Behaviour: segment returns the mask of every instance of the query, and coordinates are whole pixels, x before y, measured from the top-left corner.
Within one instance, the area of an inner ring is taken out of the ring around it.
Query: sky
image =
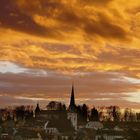
[[[121,107],[130,107],[136,109],[140,109],[140,0],[0,0],[0,106],[27,104],[36,104],[38,101],[44,105],[51,100],[61,101],[69,104],[72,83],[74,83],[76,103],[81,104],[85,103],[89,105],[102,106],[117,105]]]

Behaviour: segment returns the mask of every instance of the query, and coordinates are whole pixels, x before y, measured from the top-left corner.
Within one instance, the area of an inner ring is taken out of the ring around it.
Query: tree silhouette
[[[131,110],[132,109],[126,108],[124,112],[124,120],[127,121],[131,121],[131,122],[136,120],[137,119],[137,115]]]
[[[22,105],[22,106],[16,108],[16,113],[17,119],[22,119],[23,121],[25,114],[25,106]]]
[[[88,114],[89,110],[87,105],[85,104],[81,105],[76,106],[76,109],[79,123],[82,123],[85,122],[83,123],[87,122]]]
[[[113,121],[111,120],[116,121],[120,121],[121,117],[121,112],[119,107],[117,106],[108,106],[110,107],[106,107],[106,108],[108,115],[107,121],[108,120],[109,121]]]
[[[120,119],[120,108],[117,106],[113,106],[112,112],[113,120],[115,121],[119,121]]]
[[[140,113],[136,113],[137,122],[138,121],[140,121]]]
[[[84,122],[87,122],[88,112],[88,106],[85,104],[83,104],[82,109],[82,117]]]
[[[81,123],[83,121],[82,116],[82,106],[79,105],[76,107],[77,113],[78,122]]]
[[[129,120],[129,117],[130,111],[127,107],[124,112],[124,120],[127,121]]]
[[[90,120],[93,121],[99,121],[99,115],[98,111],[94,106],[91,110]]]
[[[52,101],[50,102],[49,102],[47,106],[46,105],[47,110],[66,110],[66,105],[61,103],[62,102]]]

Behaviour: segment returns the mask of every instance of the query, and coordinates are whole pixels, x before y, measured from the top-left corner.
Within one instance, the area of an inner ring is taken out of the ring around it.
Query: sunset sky
[[[76,102],[77,104],[85,103],[90,106],[94,104],[95,106],[110,105],[118,105],[121,107],[131,107],[136,109],[140,109],[140,0],[0,0],[0,106],[27,104],[34,104],[38,101],[43,104],[47,104],[47,102],[51,100],[62,101],[69,105],[69,100],[72,82],[73,84],[74,82]]]

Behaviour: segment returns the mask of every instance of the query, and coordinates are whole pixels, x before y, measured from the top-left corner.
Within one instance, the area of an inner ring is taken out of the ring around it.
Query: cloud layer
[[[140,36],[140,4],[139,0],[85,0],[37,0],[0,0],[0,60],[6,62],[11,62],[19,65],[14,69],[16,75],[0,73],[0,77],[3,83],[1,83],[1,92],[7,94],[17,94],[20,92],[21,96],[28,96],[22,93],[22,89],[26,87],[25,81],[31,81],[27,90],[30,96],[37,94],[36,91],[40,92],[43,98],[45,98],[46,89],[44,83],[48,82],[43,78],[40,79],[36,77],[37,83],[31,80],[35,75],[29,80],[25,75],[25,80],[16,70],[22,67],[19,71],[23,71],[22,75],[29,73],[36,73],[39,69],[39,76],[41,71],[55,72],[63,75],[62,79],[67,77],[75,80],[78,86],[78,82],[80,86],[78,94],[78,98],[82,97],[87,98],[92,97],[98,98],[97,94],[104,93],[106,94],[101,98],[110,98],[110,102],[119,97],[125,98],[123,93],[137,92],[139,89],[139,81],[137,84],[133,81],[140,79]],[[57,76],[54,72],[48,81],[54,82],[55,87],[58,83],[55,81],[59,81]],[[56,91],[50,91],[46,94],[54,98],[57,97],[57,91],[66,91],[63,88]],[[14,85],[18,84],[20,77],[23,85],[18,87],[16,90],[10,84]],[[84,76],[83,81],[86,81],[87,85],[83,91],[83,84],[78,76]],[[43,85],[39,85],[36,90],[32,90],[38,82],[39,82]],[[122,77],[128,77],[129,79],[124,82]],[[7,84],[4,80],[8,78]],[[111,80],[114,79],[118,79],[121,78],[121,80]],[[108,94],[112,92],[112,97]],[[94,84],[94,90],[91,88]],[[27,72],[26,69],[32,70]],[[106,80],[110,81],[106,84]],[[63,85],[66,82],[62,82]]]
[[[93,104],[97,106],[98,105],[118,105],[122,107],[132,107],[138,109],[139,103],[135,98],[139,97],[137,91],[137,95],[135,92],[140,88],[140,80],[134,79],[136,78],[131,78],[127,77],[122,74],[113,72],[84,72],[83,74],[75,73],[75,75],[69,75],[63,74],[59,72],[54,71],[24,68],[24,69],[14,64],[4,61],[6,62],[0,63],[0,65],[5,65],[5,69],[1,69],[0,78],[0,99],[2,101],[1,105],[11,104],[16,105],[25,101],[28,105],[30,101],[33,105],[39,100],[45,105],[48,101],[53,100],[57,100],[65,102],[68,105],[71,91],[71,87],[72,81],[74,81],[75,89],[76,102],[81,104],[82,103],[88,103],[91,107]],[[14,67],[17,69],[13,72]],[[7,71],[4,70],[7,68]]]

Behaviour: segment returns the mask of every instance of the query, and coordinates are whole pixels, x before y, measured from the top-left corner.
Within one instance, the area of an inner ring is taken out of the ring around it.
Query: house
[[[47,134],[58,134],[59,133],[57,128],[56,128],[55,124],[49,121],[47,121],[44,126],[44,129]]]
[[[118,126],[115,126],[114,129],[116,131],[123,131],[123,129]]]
[[[0,140],[12,140],[12,136],[7,133],[1,133]]]
[[[103,129],[103,124],[101,122],[95,121],[90,121],[86,124],[85,128],[93,129],[98,130],[99,129]]]
[[[95,140],[100,140],[101,138],[105,140],[114,140],[118,139],[121,140],[125,140],[126,137],[128,137],[127,133],[126,133],[123,131],[108,130],[98,130],[96,133],[96,135]]]
[[[15,140],[43,140],[42,136],[41,136],[40,132],[34,131],[35,130],[25,129],[19,129],[15,136],[14,137]]]
[[[55,136],[54,140],[55,139],[61,138],[62,140],[66,140],[70,138],[73,138],[75,134],[75,130],[71,122],[71,121],[66,118],[61,118],[63,119],[53,119],[46,122],[44,126],[45,134],[46,132],[47,136]]]

